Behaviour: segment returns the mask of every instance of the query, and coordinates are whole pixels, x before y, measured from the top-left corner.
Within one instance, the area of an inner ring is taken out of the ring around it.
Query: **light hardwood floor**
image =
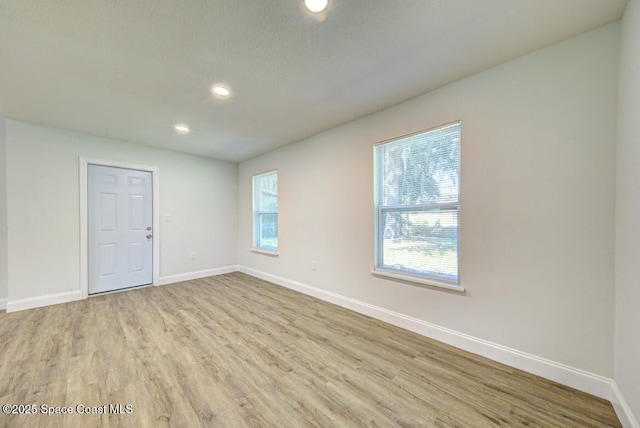
[[[239,273],[95,297],[83,301],[0,315],[0,403],[72,406],[73,415],[0,415],[0,426],[219,427],[225,426],[308,427],[352,426],[469,427],[499,426],[582,427],[621,426],[609,402],[295,292]],[[76,405],[132,404],[132,413],[94,415],[76,414]]]

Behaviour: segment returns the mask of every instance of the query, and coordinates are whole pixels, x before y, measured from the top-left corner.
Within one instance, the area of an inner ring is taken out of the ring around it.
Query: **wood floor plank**
[[[151,287],[94,297],[82,301],[8,314],[0,312],[0,399],[2,403],[71,406],[75,413],[64,415],[0,415],[0,427],[67,427],[361,427],[497,427],[501,426],[580,427],[617,427],[621,426],[609,402],[296,292],[240,273],[234,273],[158,287]],[[122,412],[91,415],[75,412],[78,403],[87,406],[119,405]],[[128,403],[132,412],[124,412]]]

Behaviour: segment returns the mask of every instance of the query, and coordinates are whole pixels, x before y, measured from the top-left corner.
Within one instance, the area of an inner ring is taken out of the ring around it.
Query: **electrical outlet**
[[[195,260],[196,258],[196,254],[195,252],[191,252],[190,254],[190,258],[191,260]]]
[[[317,269],[317,265],[316,261],[312,261],[311,264],[311,269],[312,271],[316,271]]]

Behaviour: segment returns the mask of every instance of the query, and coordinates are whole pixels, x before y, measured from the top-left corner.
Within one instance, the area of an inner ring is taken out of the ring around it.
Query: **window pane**
[[[384,211],[382,215],[382,267],[443,278],[457,281],[458,271],[458,212],[455,208],[451,210],[411,211]]]
[[[258,211],[277,212],[278,206],[278,198],[277,173],[272,173],[267,175],[262,176],[259,181],[259,202]]]
[[[381,203],[388,206],[423,204],[432,203],[454,202],[458,200],[458,187],[460,125],[457,124],[405,138],[379,146],[381,157],[381,175],[380,179]]]
[[[459,226],[458,218],[459,202],[460,138],[461,126],[458,122],[435,129],[399,138],[376,146],[375,151],[375,201],[378,223],[376,227],[376,267],[430,277],[458,284]]]
[[[254,247],[274,250],[278,250],[278,223],[277,219],[278,207],[278,171],[271,171],[253,177],[253,187],[254,201],[253,205],[254,215]]]
[[[277,213],[271,213],[267,214],[259,214],[259,233],[258,237],[259,241],[258,247],[276,249],[278,248],[278,228]]]

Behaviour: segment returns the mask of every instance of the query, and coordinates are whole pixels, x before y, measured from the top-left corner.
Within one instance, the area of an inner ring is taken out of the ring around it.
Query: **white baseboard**
[[[70,302],[82,299],[82,295],[79,289],[75,291],[72,291],[36,297],[7,301],[6,308],[7,313],[12,312],[46,306]]]
[[[607,400],[611,398],[611,379],[530,354],[513,349],[446,328],[415,318],[338,294],[324,290],[295,281],[290,280],[244,266],[239,266],[240,271],[247,274],[346,308],[453,346],[562,384]]]
[[[633,414],[617,384],[615,380],[613,380],[611,385],[612,387],[610,400],[623,427],[628,428],[640,428],[638,421]]]
[[[8,312],[12,312],[46,306],[74,301],[82,299],[82,293],[78,290],[74,291],[14,300],[0,300],[0,310],[4,309]],[[164,285],[184,281],[239,271],[237,265],[223,267],[187,273],[184,274],[161,277],[157,285]]]
[[[223,267],[191,272],[180,274],[161,277],[159,278],[158,285],[165,285],[180,282],[224,274],[233,272],[237,272],[239,270],[237,265],[232,265]]]

